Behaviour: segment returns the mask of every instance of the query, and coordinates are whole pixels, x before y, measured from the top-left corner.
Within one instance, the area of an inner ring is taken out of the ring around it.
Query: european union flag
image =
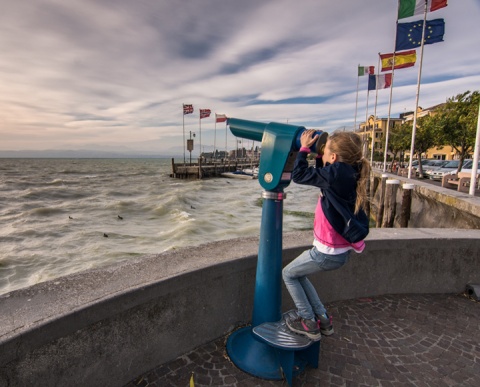
[[[395,51],[407,50],[421,46],[421,42],[423,25],[423,20],[407,23],[398,23],[397,28],[396,46]],[[424,45],[431,44],[443,41],[443,38],[445,30],[445,24],[444,19],[433,19],[435,20],[426,21],[426,27],[425,32]]]

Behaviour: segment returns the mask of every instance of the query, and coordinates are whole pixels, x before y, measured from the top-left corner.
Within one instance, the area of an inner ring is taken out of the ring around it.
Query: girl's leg
[[[312,250],[306,250],[283,269],[282,274],[284,282],[290,294],[297,309],[299,316],[305,319],[314,319],[314,312],[310,303],[309,299],[311,296],[311,289],[308,289],[309,293],[308,296],[302,284],[306,279],[306,275],[313,273],[319,270],[317,265],[313,260],[311,254],[315,248],[310,249]]]
[[[344,253],[336,255],[330,255],[322,253],[317,250],[315,255],[312,255],[312,259],[318,264],[318,271],[328,271],[335,270],[345,265],[348,261],[350,252],[348,251]],[[326,314],[326,310],[323,304],[320,300],[318,294],[316,290],[308,279],[303,286],[306,292],[309,297],[311,305],[315,315],[320,316]]]
[[[303,278],[299,280],[304,291],[308,299],[310,305],[312,309],[314,315],[321,315],[326,313],[326,309],[321,301],[315,288],[312,284],[307,277],[303,277]]]
[[[321,253],[315,247],[304,252],[282,270],[284,282],[298,310],[299,316],[306,319],[313,319],[315,314],[320,316],[326,312],[325,308],[320,299],[316,290],[306,276],[317,271],[328,271],[337,269],[345,264],[348,261],[349,251],[338,255],[329,255]]]

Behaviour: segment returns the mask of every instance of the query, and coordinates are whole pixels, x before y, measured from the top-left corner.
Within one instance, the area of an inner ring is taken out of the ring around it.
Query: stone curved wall
[[[198,247],[149,256],[125,264],[97,269],[65,277],[0,296],[0,386],[49,386],[58,385],[81,386],[121,386],[137,376],[190,350],[224,335],[238,326],[249,322],[252,310],[258,238],[244,238],[207,244]],[[460,293],[467,283],[480,283],[480,230],[436,229],[374,229],[368,237],[366,252],[353,256],[348,264],[339,270],[312,276],[313,281],[325,302],[384,294],[413,293]],[[283,264],[287,263],[312,243],[311,231],[285,234],[283,240]],[[283,310],[294,306],[283,288]]]

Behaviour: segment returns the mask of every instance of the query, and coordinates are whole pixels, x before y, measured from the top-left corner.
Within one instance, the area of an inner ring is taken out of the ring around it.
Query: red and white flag
[[[227,121],[227,116],[224,114],[215,114],[216,118],[216,123],[221,122],[223,122]]]
[[[368,90],[375,90],[388,88],[391,86],[392,80],[392,73],[385,73],[387,74],[377,75],[369,75],[368,88]]]
[[[193,105],[191,104],[183,104],[183,113],[184,115],[193,113],[194,111]]]
[[[209,117],[211,113],[211,110],[209,109],[200,109],[200,119]]]

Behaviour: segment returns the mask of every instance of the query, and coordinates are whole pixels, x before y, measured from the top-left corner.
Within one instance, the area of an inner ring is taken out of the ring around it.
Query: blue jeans
[[[314,319],[316,315],[326,314],[326,310],[319,297],[314,287],[306,276],[319,271],[327,271],[334,270],[339,268],[348,262],[350,251],[336,255],[330,255],[319,252],[316,247],[305,251],[284,268],[282,272],[283,280],[295,304],[299,316],[305,319]]]

